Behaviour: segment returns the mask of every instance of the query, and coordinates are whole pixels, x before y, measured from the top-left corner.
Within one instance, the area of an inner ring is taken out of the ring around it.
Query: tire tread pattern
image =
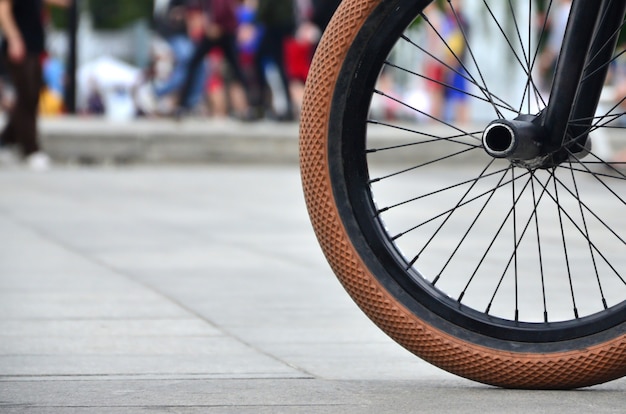
[[[423,359],[449,372],[483,383],[512,388],[541,389],[569,389],[602,383],[626,375],[626,334],[607,342],[587,349],[561,353],[541,354],[515,353],[485,347],[463,341],[429,325],[414,315],[387,292],[362,262],[347,236],[335,205],[330,179],[327,156],[328,127],[334,88],[343,60],[352,41],[368,16],[381,0],[344,0],[329,25],[316,52],[307,82],[300,129],[300,152],[301,176],[307,208],[317,237],[330,266],[348,293],[369,318],[398,343]]]

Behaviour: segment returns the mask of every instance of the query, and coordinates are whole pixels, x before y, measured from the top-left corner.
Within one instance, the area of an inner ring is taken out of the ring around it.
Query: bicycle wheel
[[[483,1],[466,22],[456,1],[445,2],[444,10],[436,10],[430,1],[400,0],[344,0],[326,31],[316,53],[307,83],[300,132],[300,158],[303,187],[311,221],[327,260],[349,294],[370,319],[399,344],[429,362],[459,376],[502,387],[545,389],[582,387],[613,380],[626,374],[626,257],[624,201],[626,179],[620,162],[608,162],[619,150],[623,96],[603,99],[600,112],[592,121],[590,146],[555,165],[535,166],[494,158],[486,152],[481,137],[492,120],[540,113],[548,101],[549,65],[545,65],[545,81],[539,69],[547,49],[547,23],[537,23],[536,15],[555,16],[556,8],[550,1],[544,10],[537,10],[534,2]],[[459,110],[440,107],[439,92],[451,103],[463,105],[474,114],[470,123]],[[618,68],[621,53],[618,49],[610,64]],[[603,147],[607,142],[613,149],[605,154]],[[485,38],[478,37],[479,30],[490,35]],[[611,79],[619,79],[616,69]]]

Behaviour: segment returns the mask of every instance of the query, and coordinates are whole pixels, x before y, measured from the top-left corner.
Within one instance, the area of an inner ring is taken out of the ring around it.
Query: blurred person
[[[439,36],[442,30],[442,23],[444,19],[443,13],[438,3],[433,1],[424,11],[424,15],[428,18],[428,25],[426,25],[426,50],[431,54],[440,59],[435,59],[429,56],[425,57],[424,67],[425,79],[425,88],[428,95],[428,113],[434,119],[443,119],[445,106],[445,91],[444,84],[445,66],[440,60],[444,53],[445,47]]]
[[[549,16],[545,17],[549,20],[545,24],[549,29],[549,33],[546,42],[546,44],[539,57],[539,69],[542,81],[542,87],[546,92],[550,89],[553,75],[555,71],[562,43],[564,39],[567,24],[572,3],[572,0],[559,0]],[[543,22],[540,27],[544,26]]]
[[[104,98],[96,80],[91,78],[88,83],[88,88],[86,108],[86,114],[91,115],[104,115],[106,109],[104,105]]]
[[[605,152],[598,154],[598,139],[596,138],[593,142],[594,147],[592,149],[594,156],[604,160],[608,160],[608,162],[613,168],[622,172],[622,174],[626,174],[626,148],[614,149],[608,139],[604,139],[604,144],[601,140],[600,143],[605,145],[607,148],[602,148]],[[620,89],[619,102],[623,102],[626,91],[626,85],[621,85]],[[624,123],[624,119],[617,120],[623,125]]]
[[[321,30],[311,21],[314,14],[313,2],[310,0],[296,0],[296,14],[297,28],[294,36],[289,36],[285,42],[285,68],[289,83],[289,90],[293,104],[294,116],[298,119],[301,109],[304,92],[304,87],[311,63],[314,50],[321,36]]]
[[[193,80],[206,56],[210,51],[216,48],[220,48],[236,84],[234,93],[233,106],[237,117],[246,117],[248,104],[246,95],[247,87],[247,82],[240,66],[236,40],[237,22],[236,10],[237,0],[196,0],[193,6],[203,14],[203,34],[195,49],[186,72],[185,79],[179,95],[178,108],[175,115],[179,117],[191,109],[190,94]]]
[[[209,72],[204,86],[204,90],[208,99],[208,108],[205,108],[207,113],[214,117],[221,118],[228,117],[231,109],[231,101],[237,101],[238,97],[237,94],[241,89],[238,85],[233,87],[228,76],[228,71],[227,62],[221,50],[216,48],[210,51],[207,55],[205,60],[208,61]]]
[[[165,39],[173,56],[173,66],[169,75],[164,82],[155,82],[154,89],[157,101],[166,96],[180,91],[185,80],[186,73],[194,52],[195,45],[189,34],[188,22],[188,6],[189,0],[170,0],[164,13],[158,15],[155,20],[158,34]],[[192,106],[199,102],[202,96],[203,90],[204,73],[206,72],[206,63],[202,61],[192,80],[188,97],[189,105]]]
[[[10,111],[9,118],[4,130],[0,136],[0,144],[6,152],[10,146],[17,146],[28,166],[35,170],[44,170],[49,168],[50,162],[48,155],[42,152],[38,141],[37,120],[40,94],[43,83],[42,68],[42,56],[45,51],[45,33],[42,18],[43,2],[53,5],[67,7],[71,0],[0,0],[0,22],[4,35],[2,50],[8,72],[15,89],[16,97],[14,105]]]
[[[616,55],[610,64],[609,71],[601,96],[599,105],[596,114],[597,120],[593,124],[608,124],[612,127],[623,128],[626,126],[626,118],[625,120],[626,110],[626,58],[623,53],[626,48],[626,41],[621,39],[615,51]],[[626,148],[618,142],[611,140],[607,133],[605,128],[597,128],[589,135],[592,139],[592,157],[606,161],[611,165],[610,170],[616,169],[622,173],[626,173]]]
[[[63,100],[62,95],[60,95],[54,90],[48,86],[44,86],[40,95],[39,102],[38,110],[40,115],[45,116],[54,116],[61,115],[64,111],[64,104]]]
[[[294,119],[294,111],[286,69],[285,52],[285,41],[294,34],[296,27],[296,20],[294,0],[259,0],[256,16],[257,21],[262,28],[262,34],[255,59],[256,73],[261,89],[257,100],[255,109],[259,116],[268,113],[277,120],[289,121]],[[284,113],[273,113],[272,108],[271,90],[267,77],[267,65],[274,63],[279,76],[281,97],[286,106]]]
[[[208,56],[211,69],[207,84],[211,114],[214,116],[223,117],[230,115],[229,110],[234,106],[246,110],[236,110],[235,117],[245,121],[251,121],[256,119],[248,109],[247,105],[237,104],[237,102],[248,102],[248,97],[258,95],[259,88],[254,65],[254,59],[259,42],[261,32],[256,22],[255,17],[257,4],[257,0],[239,0],[236,9],[237,26],[236,33],[236,47],[239,65],[245,81],[245,94],[243,94],[238,82],[233,84],[225,63],[224,53],[218,49],[210,52]]]
[[[312,0],[312,13],[311,22],[323,33],[329,23],[337,8],[341,2],[341,0]]]
[[[64,66],[62,62],[58,57],[47,55],[43,61],[42,67],[44,84],[40,95],[39,114],[43,116],[61,115],[65,110],[63,97],[64,91]]]
[[[443,79],[445,84],[444,103],[445,110],[443,119],[464,123],[469,122],[470,118],[468,97],[467,92],[469,88],[466,71],[463,65],[467,51],[467,45],[466,41],[469,31],[469,25],[464,15],[462,0],[450,0],[444,11],[444,15],[441,24],[441,33],[446,42],[447,48],[444,61],[445,62]]]
[[[286,73],[288,80],[290,97],[292,104],[293,117],[298,118],[301,110],[304,93],[304,87],[308,74],[310,68],[312,55],[317,38],[314,33],[309,33],[299,30],[297,36],[287,39],[285,45],[285,53]]]
[[[393,99],[389,99],[388,96],[399,96],[400,92],[396,81],[388,68],[384,68],[379,75],[376,84],[375,89],[381,92],[381,94],[375,94],[372,98],[370,110],[370,117],[386,120],[392,120],[397,119],[403,110],[403,106]]]
[[[256,97],[260,95],[260,91],[259,81],[256,76],[255,57],[257,53],[262,31],[261,27],[257,24],[256,19],[257,0],[243,0],[237,8],[238,27],[237,34],[237,42],[241,66],[248,83],[248,95]]]
[[[0,111],[7,113],[9,112],[13,104],[13,89],[10,80],[9,75],[7,71],[6,64],[1,58],[0,61]],[[0,140],[0,146],[2,141]]]
[[[304,91],[304,87],[308,74],[314,53],[323,33],[340,3],[340,0],[296,0],[297,12],[297,27],[295,36],[287,40],[286,49],[286,69],[290,87],[291,96],[296,117],[298,117],[301,109]]]

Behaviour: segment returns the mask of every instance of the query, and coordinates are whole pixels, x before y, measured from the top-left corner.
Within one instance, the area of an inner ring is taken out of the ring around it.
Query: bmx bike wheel
[[[535,77],[538,45],[542,44],[544,28],[530,24],[534,6],[527,4],[520,10],[498,11],[497,1],[484,2],[483,22],[510,47],[505,62],[516,61],[525,79],[518,84],[491,87],[487,68],[494,65],[473,48],[454,0],[445,4],[465,43],[464,56],[436,24],[430,1],[398,0],[343,0],[319,44],[307,81],[300,130],[300,159],[303,188],[310,219],[325,256],[344,288],[368,317],[397,343],[430,363],[459,376],[501,387],[536,389],[570,389],[597,384],[626,376],[626,222],[624,215],[626,180],[619,163],[610,163],[597,147],[546,169],[495,159],[485,152],[481,139],[488,122],[447,119],[406,92],[442,88],[485,106],[493,118],[509,118],[541,112],[546,100]],[[594,119],[592,136],[619,133],[619,98]],[[451,71],[450,55],[463,65],[453,73],[469,83],[466,90],[428,73],[424,61],[433,60]],[[444,52],[429,48],[427,40],[430,36],[444,45]],[[498,13],[513,19],[514,24],[500,25]],[[402,88],[389,86],[389,80],[404,81]],[[394,108],[401,108],[392,118],[387,115]]]

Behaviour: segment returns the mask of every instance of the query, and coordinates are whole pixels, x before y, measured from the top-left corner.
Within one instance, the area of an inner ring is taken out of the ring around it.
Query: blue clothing
[[[167,40],[171,48],[174,55],[175,62],[173,70],[168,80],[164,84],[156,86],[155,91],[158,98],[180,90],[185,80],[186,73],[195,49],[194,43],[185,35],[180,34],[169,37]],[[202,98],[204,82],[206,75],[206,62],[202,61],[199,69],[194,76],[189,93],[187,98],[190,106],[197,104]]]
[[[460,68],[456,68],[458,72],[453,72],[450,74],[450,78],[446,80],[446,83],[452,87],[450,88],[446,88],[445,93],[446,99],[451,100],[467,100],[469,96],[465,93],[468,89],[467,75],[464,69]]]
[[[46,59],[43,66],[43,73],[44,81],[47,87],[51,90],[62,96],[64,89],[63,80],[64,82],[64,73],[65,71],[63,63],[60,59],[49,57],[51,58]]]
[[[464,59],[466,54],[466,46],[464,37],[468,28],[466,22],[460,17],[453,17],[448,14],[444,20],[442,26],[442,35],[448,44],[454,38],[457,40],[456,45],[462,45],[462,50],[455,50],[455,57],[461,62],[456,62],[452,66],[455,71],[447,71],[446,79],[444,79],[444,83],[450,86],[445,88],[445,98],[450,101],[459,100],[467,100],[468,96],[465,92],[468,90],[467,74],[461,63]]]

